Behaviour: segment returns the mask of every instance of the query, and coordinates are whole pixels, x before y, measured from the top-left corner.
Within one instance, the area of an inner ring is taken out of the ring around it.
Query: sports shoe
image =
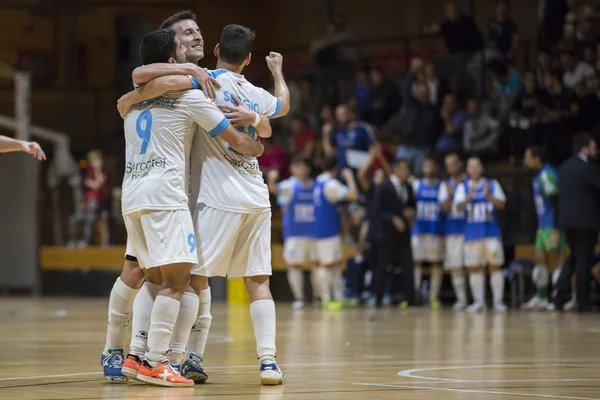
[[[128,354],[122,368],[122,371],[125,376],[132,379],[137,379],[137,375],[141,365],[142,365],[142,360],[136,355]]]
[[[297,300],[292,303],[292,309],[295,310],[301,309],[304,308],[304,301],[300,300]]]
[[[499,302],[494,302],[494,310],[498,312],[505,312],[507,311],[507,307],[506,306],[502,301],[497,301]]]
[[[103,368],[104,378],[106,380],[115,383],[126,383],[129,379],[123,374],[122,370],[124,362],[123,359],[123,348],[110,348],[101,355],[101,364]]]
[[[329,301],[331,302],[324,303],[324,309],[326,309],[328,311],[339,311],[343,309],[344,305],[345,304],[341,301]]]
[[[484,303],[477,301],[476,301],[473,303],[468,307],[467,308],[467,312],[471,313],[480,312],[484,311],[485,307]]]
[[[260,370],[261,385],[278,385],[283,384],[284,379],[284,375],[277,365],[274,359],[266,359],[261,363]]]
[[[540,302],[542,300],[536,295],[534,295],[529,301],[522,306],[522,309],[525,310],[537,310]]]
[[[183,377],[173,370],[167,359],[165,359],[153,367],[146,361],[143,362],[138,372],[137,379],[148,384],[170,387],[193,387],[195,381]]]
[[[462,311],[467,307],[466,304],[458,301],[453,305],[452,310],[456,312]]]
[[[384,295],[382,300],[382,304],[384,307],[388,307],[392,304],[392,300],[391,296],[386,294],[387,295]]]
[[[577,305],[576,299],[574,296],[571,300],[563,305],[563,310],[566,311],[572,311],[576,309]]]
[[[207,374],[204,370],[202,366],[203,359],[197,354],[193,352],[187,354],[184,361],[181,365],[180,371],[182,376],[186,378],[191,379],[196,384],[202,384],[206,382],[208,378]]]
[[[440,301],[436,299],[431,299],[430,302],[430,308],[433,310],[438,310],[440,307]]]

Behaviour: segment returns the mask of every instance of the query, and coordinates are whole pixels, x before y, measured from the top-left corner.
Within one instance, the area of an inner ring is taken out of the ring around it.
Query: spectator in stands
[[[494,119],[489,115],[481,112],[478,101],[473,98],[468,100],[467,105],[467,109],[468,117],[464,125],[463,142],[463,149],[471,156],[476,156],[484,158],[487,156],[494,156],[498,155],[499,151],[500,125],[498,121]]]
[[[386,123],[389,119],[400,107],[400,98],[396,86],[389,80],[385,76],[383,72],[380,68],[375,67],[370,70],[370,82],[368,106],[368,121],[378,128]]]
[[[536,144],[537,139],[537,128],[541,117],[544,100],[544,91],[537,86],[535,72],[530,71],[525,74],[524,81],[524,92],[519,94],[515,100],[512,107],[509,124],[510,128],[511,150],[511,155],[519,159],[524,153],[525,149]]]
[[[357,71],[355,78],[356,84],[354,89],[353,96],[351,101],[353,106],[356,110],[358,118],[364,120],[371,122],[368,117],[367,113],[369,105],[370,89],[369,78],[368,71],[361,69]]]
[[[422,85],[416,85],[413,91],[413,85],[416,75],[423,67],[423,60],[416,58],[411,61],[410,71],[405,75],[403,86],[403,107],[388,122],[384,128],[388,135],[398,138],[399,147],[395,157],[407,160],[415,173],[420,173],[422,163],[427,152],[432,150],[432,146],[444,130],[444,124],[438,109],[431,102],[428,86]]]
[[[436,144],[436,151],[442,153],[446,153],[450,151],[460,150],[463,131],[463,126],[466,119],[466,114],[458,108],[456,99],[454,95],[449,92],[444,98],[440,113],[443,121],[444,121],[444,130],[441,137],[438,140]]]
[[[431,104],[439,107],[441,104],[444,97],[450,90],[445,80],[441,80],[438,76],[436,68],[434,64],[428,61],[423,68],[425,81],[424,84],[428,87],[430,95],[430,100]]]
[[[298,114],[293,116],[291,122],[292,138],[291,149],[291,153],[299,155],[303,158],[312,159],[316,151],[317,136],[315,131],[309,126],[307,118],[304,115]]]
[[[563,79],[563,83],[565,87],[571,90],[575,89],[579,82],[587,82],[587,80],[594,78],[596,74],[594,67],[582,61],[578,60],[572,52],[564,52],[561,56],[561,62],[564,69]]]
[[[596,51],[595,46],[591,45],[587,45],[583,48],[582,57],[582,61],[587,65],[595,69],[596,67]]]
[[[347,168],[356,170],[359,165],[349,165],[348,158],[349,153],[356,152],[362,152],[366,153],[375,142],[374,132],[369,124],[365,122],[357,120],[354,111],[347,104],[341,104],[336,108],[335,115],[337,123],[336,127],[329,125],[330,129],[324,129],[322,142],[325,156],[337,154],[338,163],[340,170]]]
[[[595,78],[587,83],[581,82],[577,85],[575,92],[575,100],[577,103],[578,109],[578,113],[575,117],[575,122],[574,126],[577,132],[588,132],[595,131],[598,127],[600,123],[600,99],[598,96],[598,80]]]
[[[482,48],[483,40],[481,33],[473,19],[469,16],[462,13],[456,1],[447,1],[445,8],[446,19],[438,24],[433,24],[425,28],[426,33],[438,34],[442,35],[445,40],[447,49],[450,54],[470,53],[474,53]]]
[[[89,245],[91,241],[92,231],[92,222],[97,218],[99,222],[100,234],[100,243],[103,247],[107,247],[110,243],[109,228],[109,221],[111,205],[111,188],[109,182],[107,171],[104,165],[104,159],[102,153],[97,150],[93,150],[88,153],[88,166],[86,170],[84,183],[86,190],[84,193],[84,206],[89,217],[94,214],[95,218],[88,218],[86,228],[85,242]]]
[[[486,58],[487,60],[500,58],[501,59],[514,60],[519,43],[518,27],[515,22],[511,18],[509,14],[509,4],[508,0],[499,0],[496,5],[494,16],[487,22],[487,46],[488,54]]]
[[[495,61],[490,65],[493,75],[494,85],[496,86],[500,96],[508,100],[509,104],[515,99],[517,95],[523,91],[522,74],[516,69],[508,66],[507,62]]]
[[[593,9],[585,4],[580,0],[567,0],[568,11],[565,16],[565,20],[563,30],[563,40],[570,42],[574,41],[585,40],[586,32],[591,28],[590,21],[593,13]]]
[[[289,161],[288,156],[283,148],[271,139],[260,142],[264,145],[264,152],[258,159],[261,171],[267,176],[271,170],[277,170],[280,177],[288,177],[288,173]]]

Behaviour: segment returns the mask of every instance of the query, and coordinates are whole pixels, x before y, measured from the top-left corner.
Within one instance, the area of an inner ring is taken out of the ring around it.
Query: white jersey
[[[187,174],[189,170],[188,163],[193,135],[198,125],[212,135],[216,135],[225,129],[230,123],[216,106],[199,89],[182,92],[176,92],[140,103],[127,115],[124,122],[126,146],[126,167],[123,181],[122,208],[123,215],[142,210],[171,210],[188,209]]]
[[[242,155],[236,152],[223,140],[215,135],[205,134],[195,135],[192,145],[192,189],[190,201],[194,204],[205,204],[215,209],[239,213],[258,213],[270,210],[269,194],[267,186],[264,182],[257,158],[252,156]],[[265,90],[257,87],[246,80],[244,76],[222,69],[208,72],[214,78],[220,83],[221,87],[217,94],[216,105],[235,105],[232,94],[234,94],[251,109],[264,116],[275,117],[280,111],[280,101]],[[254,127],[237,128],[256,139]]]

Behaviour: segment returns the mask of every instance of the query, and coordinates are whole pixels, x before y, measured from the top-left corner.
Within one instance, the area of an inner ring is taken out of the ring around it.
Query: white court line
[[[388,384],[365,383],[355,383],[356,385],[378,387],[386,387],[410,389],[418,389],[436,391],[448,391],[456,393],[488,394],[508,396],[533,397],[542,398],[560,399],[577,400],[600,400],[600,398],[579,397],[567,396],[525,393],[492,391],[486,390],[464,389],[445,388],[433,387],[408,386],[404,385]]]

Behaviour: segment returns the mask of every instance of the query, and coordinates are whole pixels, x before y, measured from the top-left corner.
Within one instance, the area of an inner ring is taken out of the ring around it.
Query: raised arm
[[[195,77],[206,96],[214,100],[216,97],[215,87],[220,89],[220,85],[214,78],[210,77],[204,69],[192,63],[185,63],[181,64],[171,63],[157,63],[153,64],[142,66],[135,69],[132,74],[133,82],[137,85],[141,85],[147,83],[152,80],[159,77],[169,75],[190,75]]]
[[[41,161],[46,159],[46,155],[37,142],[28,142],[15,139],[0,135],[0,153],[13,152],[17,152],[22,151],[27,153],[31,155],[37,159]]]
[[[275,52],[271,52],[266,58],[267,65],[274,77],[274,94],[281,104],[278,113],[274,117],[286,116],[289,111],[290,107],[290,94],[282,72],[282,68],[283,58],[281,54]]]
[[[359,193],[358,188],[356,184],[352,170],[346,168],[341,171],[342,176],[345,180],[348,186],[349,190],[345,197],[345,201],[357,201]]]
[[[495,180],[490,182],[486,183],[485,192],[486,199],[492,203],[496,209],[501,210],[505,209],[506,198],[504,193],[499,183]]]

